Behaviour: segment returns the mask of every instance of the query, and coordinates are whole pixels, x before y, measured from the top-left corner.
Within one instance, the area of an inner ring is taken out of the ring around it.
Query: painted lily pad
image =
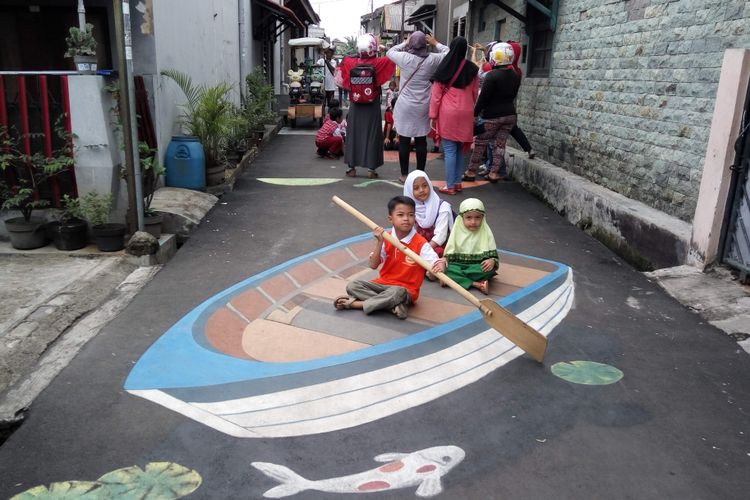
[[[293,186],[320,186],[338,182],[342,179],[336,178],[257,178],[258,181],[274,185]]]
[[[40,500],[87,499],[96,499],[106,497],[106,494],[102,495],[102,483],[86,481],[65,481],[50,484],[49,487],[42,485],[32,488],[12,497],[11,500]]]
[[[399,188],[403,188],[403,184],[399,183],[398,181],[386,180],[380,180],[376,179],[374,180],[370,180],[359,183],[354,185],[354,187],[361,188],[368,187],[369,185],[381,183],[389,184]]]
[[[167,462],[153,462],[146,465],[145,471],[136,466],[119,469],[108,473],[100,477],[98,481],[106,487],[110,498],[163,500],[180,498],[189,494],[196,490],[202,484],[202,478],[197,472],[175,463]]]
[[[620,380],[624,375],[622,371],[613,366],[605,364],[589,361],[573,361],[569,362],[561,362],[554,364],[551,368],[552,373],[562,379],[572,383],[586,385],[605,385],[612,384]]]

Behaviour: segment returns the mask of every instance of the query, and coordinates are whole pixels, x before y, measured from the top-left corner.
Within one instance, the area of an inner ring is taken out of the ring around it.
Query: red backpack
[[[380,95],[380,89],[377,85],[376,80],[376,71],[374,66],[370,64],[359,64],[350,69],[350,101],[354,103],[371,103],[378,99]]]

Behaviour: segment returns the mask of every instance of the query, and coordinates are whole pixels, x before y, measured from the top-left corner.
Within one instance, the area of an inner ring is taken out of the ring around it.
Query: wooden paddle
[[[433,274],[443,283],[451,288],[480,310],[486,323],[516,345],[522,349],[540,364],[543,360],[547,345],[547,338],[491,299],[478,299],[445,274],[440,272]],[[431,272],[432,266],[426,261],[395,238],[388,231],[384,231],[383,235],[385,239],[416,262],[426,270]],[[363,214],[337,196],[333,196],[332,201],[373,230],[378,226]]]

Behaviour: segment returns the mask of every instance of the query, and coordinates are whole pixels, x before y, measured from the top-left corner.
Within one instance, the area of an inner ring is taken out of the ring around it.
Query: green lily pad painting
[[[274,185],[293,186],[320,186],[338,182],[342,179],[336,178],[257,178],[258,181]]]
[[[137,466],[128,467],[109,472],[97,480],[107,486],[112,497],[115,498],[150,499],[154,500],[179,498],[188,495],[199,487],[202,481],[201,476],[195,471],[178,464],[167,462],[153,462],[146,465],[145,471]]]
[[[65,481],[53,483],[48,487],[41,485],[30,489],[11,498],[11,500],[37,500],[90,499],[90,500],[102,498],[102,486],[99,482],[83,481]]]
[[[202,478],[197,472],[175,463],[167,462],[152,462],[147,464],[145,470],[135,466],[120,469],[107,473],[94,482],[82,481],[69,481],[53,483],[48,488],[44,486],[37,486],[15,496],[10,500],[31,500],[106,499],[114,498],[128,500],[169,500],[181,498],[195,491],[202,484]]]
[[[610,365],[588,361],[572,361],[570,362],[561,362],[554,364],[551,368],[552,373],[558,377],[572,383],[586,385],[605,385],[612,384],[619,381],[624,375],[622,371]]]
[[[379,180],[370,180],[362,182],[358,184],[354,184],[354,187],[361,188],[367,187],[373,184],[383,183],[392,185],[399,188],[403,188],[403,184],[396,181],[388,180]]]

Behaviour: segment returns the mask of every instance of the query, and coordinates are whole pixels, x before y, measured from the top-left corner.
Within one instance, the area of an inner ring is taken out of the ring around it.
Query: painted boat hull
[[[245,355],[231,345],[222,352],[217,346],[233,336],[216,327],[215,321],[231,309],[252,325],[264,322],[270,311],[290,306],[290,300],[302,292],[309,293],[331,276],[301,274],[300,269],[310,269],[310,261],[341,279],[343,271],[364,262],[371,246],[371,233],[365,233],[292,260],[245,280],[204,302],[172,326],[140,359],[125,382],[126,391],[171,409],[222,432],[237,437],[286,437],[329,432],[371,422],[433,400],[476,381],[524,352],[487,325],[476,309],[446,321],[426,325],[421,330],[380,343],[320,358],[282,362],[241,359]],[[573,303],[574,289],[571,269],[561,263],[500,251],[501,269],[505,261],[538,269],[543,276],[496,301],[546,336],[563,320]],[[297,286],[294,290],[281,290],[275,297],[261,289],[269,283],[279,283],[283,276]],[[242,298],[262,291],[264,303],[258,306],[259,299],[242,302]],[[374,320],[354,311],[340,312],[364,322]],[[249,307],[261,308],[268,305],[253,318],[244,317]],[[347,259],[351,260],[338,269],[334,264]],[[424,283],[423,290],[437,284]],[[245,307],[239,312],[233,305]]]

